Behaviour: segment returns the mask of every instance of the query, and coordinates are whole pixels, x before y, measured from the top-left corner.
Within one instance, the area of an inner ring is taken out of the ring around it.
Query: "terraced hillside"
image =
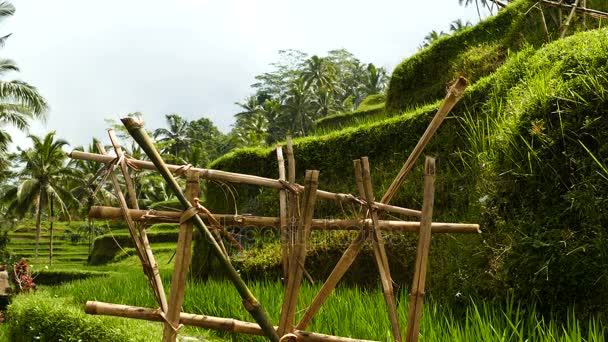
[[[72,222],[57,222],[54,224],[53,253],[53,260],[52,265],[49,261],[50,243],[50,232],[48,229],[48,223],[43,225],[40,239],[38,263],[35,267],[42,267],[46,266],[56,268],[68,268],[77,265],[85,265],[87,262],[89,251],[88,237],[81,234],[76,233],[80,227],[86,225],[86,222],[78,221]],[[16,230],[9,232],[9,242],[7,246],[7,250],[16,257],[24,258],[33,263],[35,252],[35,243],[36,231],[33,223],[27,222],[20,225]]]

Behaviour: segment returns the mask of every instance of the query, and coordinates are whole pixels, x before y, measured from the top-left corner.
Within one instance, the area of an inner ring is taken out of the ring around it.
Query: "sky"
[[[362,1],[354,0],[257,0],[174,0],[170,1],[140,0],[54,0],[12,0],[17,12],[0,25],[0,34],[13,33],[4,48],[2,57],[10,58],[17,62],[22,72],[5,75],[5,79],[19,79],[36,86],[49,103],[50,109],[46,122],[32,122],[30,134],[42,135],[53,130],[73,146],[89,144],[93,137],[106,138],[108,125],[103,119],[118,119],[134,112],[142,112],[148,130],[164,126],[164,114],[178,113],[190,120],[204,116],[210,118],[221,131],[228,132],[238,110],[234,102],[241,101],[253,92],[250,87],[256,75],[273,70],[269,64],[278,60],[278,50],[295,49],[311,54],[324,55],[330,50],[345,48],[366,64],[371,62],[390,71],[405,58],[416,52],[425,35],[432,30],[449,32],[449,24],[455,19],[477,23],[478,17],[474,6],[466,8],[459,5],[457,0],[392,1],[386,0]],[[12,148],[27,147],[29,138],[8,127],[14,141]]]

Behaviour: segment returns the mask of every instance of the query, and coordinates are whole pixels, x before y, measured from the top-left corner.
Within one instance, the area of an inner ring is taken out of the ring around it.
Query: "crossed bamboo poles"
[[[96,302],[87,303],[86,312],[165,321],[164,341],[175,341],[181,323],[204,326],[214,329],[263,334],[273,341],[278,341],[279,337],[321,341],[349,341],[353,339],[303,332],[320,307],[359,253],[364,242],[370,238],[381,280],[394,338],[397,342],[402,340],[388,263],[381,230],[406,230],[419,232],[419,245],[411,297],[406,341],[417,341],[426,273],[426,261],[431,232],[479,232],[479,225],[432,223],[433,182],[434,178],[434,160],[428,157],[425,166],[425,198],[422,212],[388,204],[428,142],[460,97],[467,83],[461,77],[452,86],[440,108],[394,181],[380,202],[374,200],[369,161],[366,157],[354,161],[356,179],[359,196],[329,192],[317,189],[319,171],[307,171],[304,187],[295,183],[295,163],[290,138],[287,145],[288,173],[286,178],[282,148],[277,149],[279,164],[279,180],[214,170],[170,165],[164,163],[143,127],[143,122],[133,118],[127,118],[122,120],[130,133],[150,158],[151,162],[134,160],[125,156],[112,134],[110,136],[117,154],[116,158],[107,156],[101,147],[102,155],[73,151],[70,157],[107,163],[110,173],[117,163],[123,172],[132,208],[129,209],[114,174],[110,175],[119,199],[120,208],[94,207],[91,211],[91,217],[116,217],[118,210],[127,223],[146,274],[155,292],[160,309],[151,313],[142,308],[128,307]],[[278,328],[273,327],[265,311],[249,290],[232,266],[224,250],[205,222],[216,226],[222,219],[242,223],[246,220],[254,225],[267,224],[279,226],[281,230],[282,252],[287,279],[286,292]],[[212,250],[228,271],[229,277],[242,297],[244,306],[258,323],[259,330],[241,329],[242,322],[226,319],[180,313],[186,274],[190,258],[191,231],[193,223],[212,246]],[[249,217],[240,219],[230,215],[214,215],[197,209],[196,192],[199,178],[259,185],[280,189],[280,218]],[[297,299],[304,270],[306,245],[311,229],[332,229],[360,229],[359,234],[346,251],[298,324],[294,322]],[[178,252],[171,289],[171,298],[167,303],[145,232],[134,228],[134,221],[145,219],[174,221],[179,215],[180,233],[178,239]],[[128,166],[158,170],[186,209],[183,213],[139,211],[131,182],[128,175]],[[316,197],[358,203],[366,208],[366,217],[360,220],[313,220]],[[420,217],[422,222],[379,221],[379,210]],[[188,181],[185,195],[171,173],[186,173]],[[303,192],[302,212],[296,209]],[[226,325],[219,329],[216,323],[223,320]]]

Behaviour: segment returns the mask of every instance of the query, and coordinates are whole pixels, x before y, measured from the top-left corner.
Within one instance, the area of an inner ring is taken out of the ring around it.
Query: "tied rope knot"
[[[180,329],[184,326],[183,324],[179,323],[179,319],[177,324],[174,324],[168,320],[165,314],[161,309],[162,308],[159,308],[154,311],[163,319],[163,320],[166,324],[170,326],[172,330],[176,333],[178,333]]]
[[[279,182],[283,187],[283,189],[287,190],[297,195],[298,194],[302,192],[302,191],[297,185],[293,184],[290,183],[284,180],[278,180]]]
[[[175,175],[180,176],[184,176],[188,170],[192,169],[194,165],[190,164],[185,164],[187,165],[182,165],[177,168],[174,172]]]
[[[189,220],[196,215],[200,213],[205,213],[205,208],[201,205],[199,201],[200,201],[198,197],[197,197],[193,199],[194,204],[193,204],[187,209],[183,211],[180,217],[179,223],[182,224]]]

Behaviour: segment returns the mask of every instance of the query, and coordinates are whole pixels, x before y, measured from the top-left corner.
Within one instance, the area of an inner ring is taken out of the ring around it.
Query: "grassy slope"
[[[607,219],[601,204],[605,202],[607,166],[605,141],[606,79],[608,60],[607,33],[605,29],[575,35],[538,49],[530,47],[509,55],[504,65],[469,88],[461,102],[425,151],[439,158],[436,220],[480,221],[484,228],[484,239],[437,237],[433,241],[431,291],[447,294],[462,290],[486,296],[501,296],[510,287],[519,295],[541,300],[545,308],[577,302],[582,310],[597,310],[608,301],[608,293],[597,286],[608,264],[608,256],[600,247],[606,237],[600,232]],[[349,165],[352,159],[366,155],[370,157],[377,198],[387,186],[430,120],[430,114],[407,112],[399,116],[337,131],[322,136],[297,139],[294,145],[300,180],[306,168],[321,170],[320,188],[344,192],[355,192]],[[213,168],[277,178],[277,166],[272,149],[246,149],[233,152],[215,161]],[[277,215],[276,192],[252,187],[238,187],[238,211],[272,215]],[[393,203],[413,207],[420,206],[420,166],[417,166]],[[235,204],[226,201],[224,192],[210,186],[209,205],[216,212],[230,212]],[[319,216],[343,216],[342,210],[320,200],[317,212]],[[402,250],[410,250],[415,241],[405,241]],[[396,256],[410,260],[406,254]]]

